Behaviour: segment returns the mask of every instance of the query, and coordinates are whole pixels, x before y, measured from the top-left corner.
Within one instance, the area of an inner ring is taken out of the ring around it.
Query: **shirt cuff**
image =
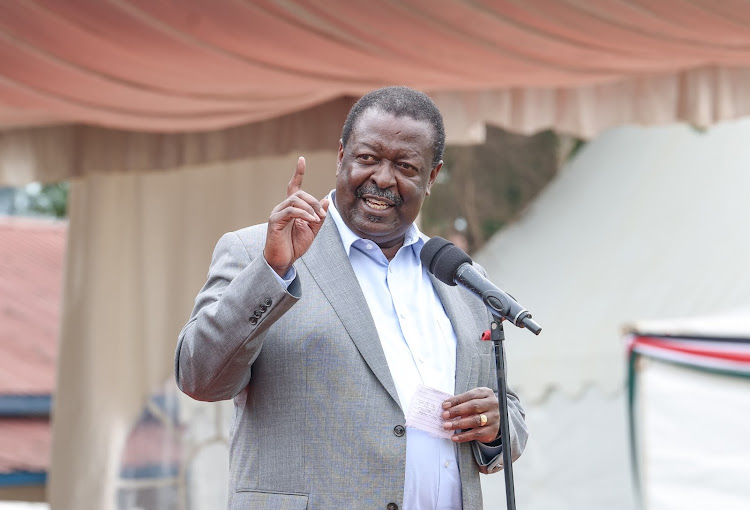
[[[477,442],[477,446],[485,459],[490,460],[502,453],[502,445],[496,446],[490,446],[481,442]]]
[[[476,461],[480,468],[480,471],[486,474],[491,474],[500,471],[503,467],[503,455],[502,457],[503,446],[489,446],[480,442],[476,441],[472,449]]]
[[[292,265],[291,267],[283,277],[279,276],[273,268],[271,268],[264,256],[263,259],[266,265],[273,273],[276,278],[287,290],[296,277],[296,268]]]

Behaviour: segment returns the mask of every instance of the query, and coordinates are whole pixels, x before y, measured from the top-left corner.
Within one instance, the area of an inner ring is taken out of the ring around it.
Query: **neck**
[[[375,242],[389,261],[393,259],[398,251],[403,245],[405,241],[405,235],[403,235],[398,238],[388,241],[381,243]]]
[[[380,246],[382,252],[389,261],[393,259],[398,251],[403,245],[403,240],[395,245],[390,247],[386,247]]]

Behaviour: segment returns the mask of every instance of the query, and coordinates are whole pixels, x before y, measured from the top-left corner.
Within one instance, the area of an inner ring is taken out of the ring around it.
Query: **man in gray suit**
[[[515,394],[509,393],[510,439],[503,445],[498,437],[500,420],[492,343],[479,341],[490,320],[483,303],[466,290],[438,282],[422,267],[418,257],[426,239],[413,224],[442,166],[445,137],[442,116],[428,96],[405,87],[389,87],[366,94],[350,111],[339,143],[335,190],[321,201],[302,190],[305,161],[301,157],[284,199],[272,212],[267,223],[225,234],[216,245],[206,284],[197,296],[193,313],[180,334],[174,363],[179,388],[195,399],[213,401],[234,398],[235,413],[230,454],[230,509],[482,509],[479,472],[492,473],[502,469],[501,449],[510,446],[514,460],[522,453],[527,436],[523,412]],[[449,394],[435,413],[436,421],[451,438],[404,425],[411,403],[426,387]]]

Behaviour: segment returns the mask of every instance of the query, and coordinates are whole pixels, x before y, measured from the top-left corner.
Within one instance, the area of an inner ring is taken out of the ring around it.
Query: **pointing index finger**
[[[302,183],[306,165],[304,157],[299,157],[294,175],[290,181],[287,188],[287,196],[290,196],[295,193],[301,189]]]

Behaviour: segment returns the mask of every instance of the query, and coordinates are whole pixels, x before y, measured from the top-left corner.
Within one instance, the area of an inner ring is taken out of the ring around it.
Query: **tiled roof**
[[[55,371],[60,315],[60,303],[67,222],[17,217],[0,217],[0,394],[25,394],[30,395],[49,394],[53,392],[55,381]]]
[[[49,465],[50,445],[50,423],[47,419],[23,418],[0,418],[0,475],[18,471],[42,472],[47,471]]]
[[[43,396],[53,394],[60,314],[60,303],[67,224],[63,222],[0,216],[0,476],[20,472],[46,472],[49,466],[51,435],[49,420],[45,417],[30,418],[27,414],[37,414],[38,400]],[[150,472],[156,467],[173,471],[180,453],[179,435],[169,436],[162,427],[152,421],[147,421],[131,433],[123,460],[123,476],[137,476],[141,472]],[[4,405],[7,413],[2,417]]]

